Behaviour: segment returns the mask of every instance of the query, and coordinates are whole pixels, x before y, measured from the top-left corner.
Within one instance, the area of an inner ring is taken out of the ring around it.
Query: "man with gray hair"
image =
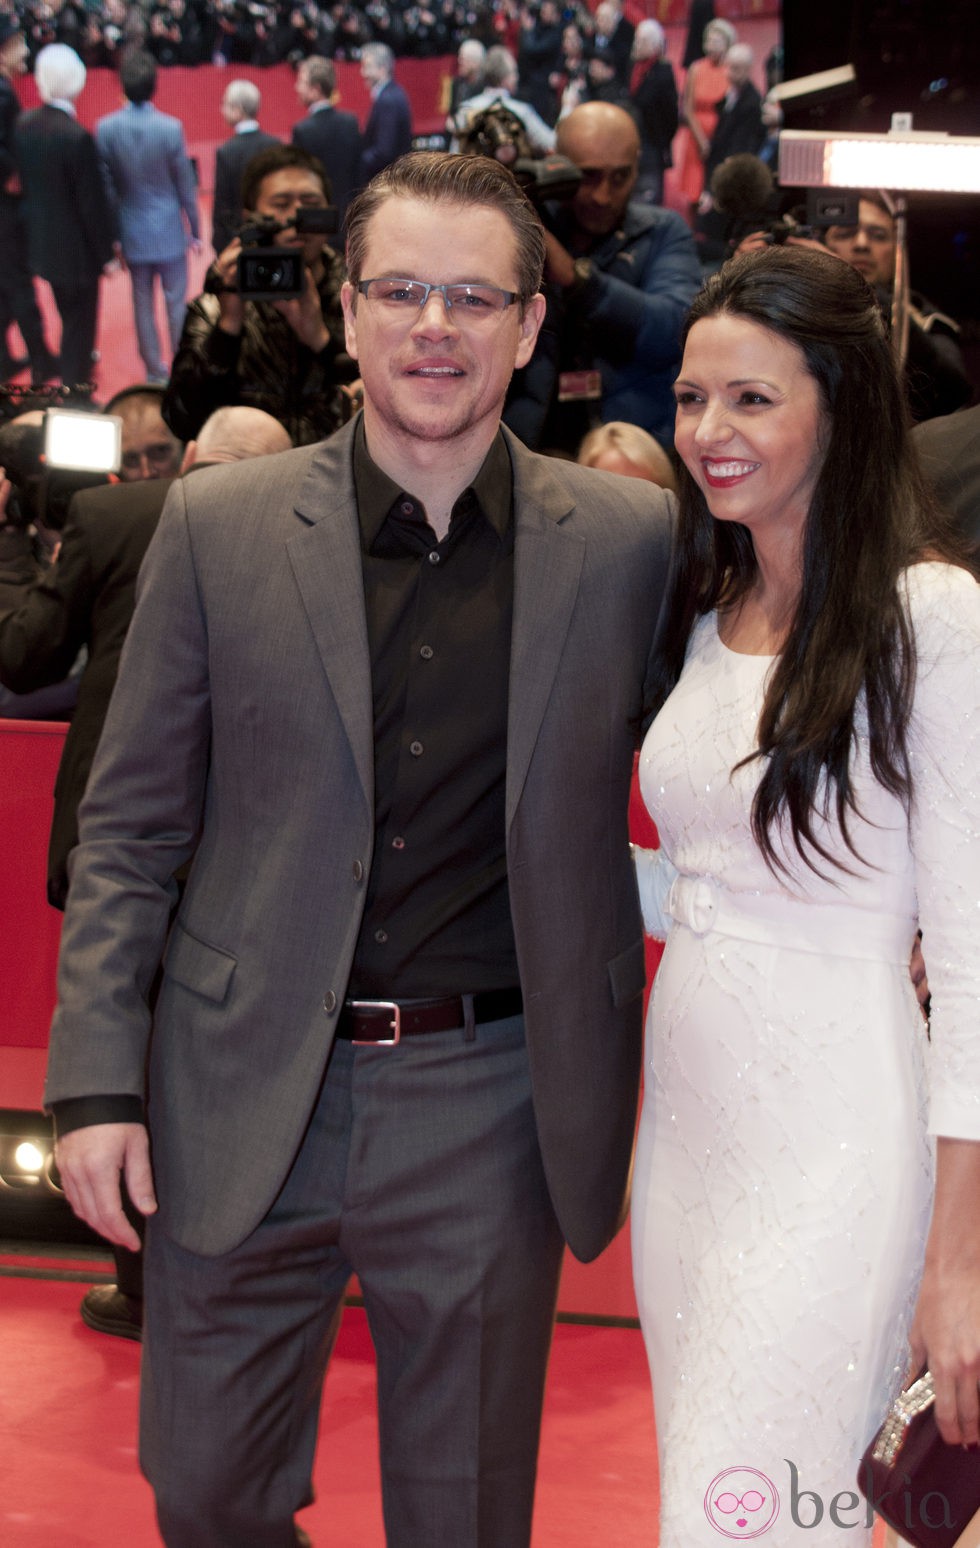
[[[306,116],[293,126],[292,143],[318,158],[325,168],[330,180],[332,202],[338,213],[338,231],[331,239],[331,246],[342,251],[342,227],[348,205],[358,186],[363,139],[355,115],[337,108],[339,99],[334,61],[314,54],[298,65],[295,86],[296,94],[307,110]]]
[[[280,143],[277,138],[261,129],[258,121],[262,94],[252,81],[236,78],[226,87],[220,106],[221,115],[233,131],[229,139],[216,149],[215,160],[212,240],[216,253],[223,252],[235,235],[242,222],[241,187],[242,175],[248,162],[259,153]]]
[[[634,66],[631,81],[631,104],[639,123],[641,135],[641,162],[635,197],[640,202],[663,204],[664,170],[671,165],[671,145],[678,128],[678,93],[673,68],[666,56],[666,34],[658,21],[649,17],[638,24],[634,38],[632,55]]]
[[[448,127],[451,133],[453,129],[453,119],[462,106],[481,91],[484,85],[486,50],[485,45],[475,38],[467,38],[460,43],[457,55],[457,71],[451,82]]]
[[[116,229],[101,174],[93,136],[77,122],[74,105],[86,82],[86,68],[77,54],[66,45],[55,43],[42,48],[35,63],[35,80],[44,105],[21,115],[15,134],[16,154],[24,191],[23,210],[28,232],[28,254],[31,271],[49,282],[62,323],[61,380],[72,389],[91,380],[101,271],[112,261]]]
[[[696,233],[702,262],[716,262],[728,256],[726,242],[728,220],[716,210],[711,192],[712,176],[725,160],[736,154],[758,155],[765,141],[766,131],[763,121],[761,95],[751,78],[755,55],[748,44],[736,42],[729,49],[723,62],[729,86],[720,104],[718,119],[704,163],[704,188],[699,200]]]
[[[516,57],[503,47],[496,44],[487,51],[485,69],[485,89],[465,102],[456,120],[458,133],[464,133],[470,129],[480,113],[498,104],[504,107],[520,121],[526,132],[532,148],[537,155],[548,155],[555,147],[555,131],[546,124],[532,105],[511,95],[518,83],[518,69]]]
[[[410,102],[404,90],[393,78],[394,56],[392,49],[385,43],[369,43],[361,51],[361,74],[370,91],[372,106],[365,130],[360,162],[359,181],[363,184],[411,149],[412,132]]]

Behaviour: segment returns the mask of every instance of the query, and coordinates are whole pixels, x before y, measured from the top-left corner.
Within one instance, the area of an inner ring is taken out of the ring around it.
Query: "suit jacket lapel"
[[[561,524],[575,503],[550,476],[546,460],[535,457],[506,431],[514,469],[514,504],[516,525],[514,614],[509,689],[506,819],[508,831],[517,807],[566,638],[585,555],[585,542]]]
[[[294,507],[304,527],[288,541],[287,552],[328,682],[347,734],[367,803],[373,808],[373,703],[359,532],[351,464],[352,424],[323,443],[315,456]]]

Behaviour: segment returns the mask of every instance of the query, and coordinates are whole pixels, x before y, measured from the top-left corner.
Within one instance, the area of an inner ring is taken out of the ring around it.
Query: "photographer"
[[[575,453],[586,431],[605,421],[621,420],[641,426],[668,447],[672,442],[674,411],[672,385],[680,359],[679,327],[701,280],[693,237],[677,213],[650,205],[630,202],[639,172],[640,138],[631,114],[612,104],[594,102],[581,105],[559,123],[557,149],[582,172],[582,181],[569,203],[545,204],[547,317],[533,359],[515,378],[503,419],[530,447]]]
[[[325,210],[330,204],[330,186],[321,162],[296,146],[277,146],[260,153],[246,168],[241,189],[247,220],[281,223],[273,239],[275,247],[300,252],[305,270],[305,290],[300,297],[273,301],[244,299],[238,292],[238,260],[243,246],[239,235],[221,252],[208,271],[205,292],[190,303],[164,403],[164,417],[181,440],[190,440],[217,407],[245,404],[269,412],[287,428],[295,444],[308,444],[329,434],[348,418],[349,401],[340,384],[352,379],[356,370],[345,352],[339,294],[343,276],[341,260],[328,246],[325,232],[302,236],[295,227],[299,210]]]
[[[165,0],[164,4],[154,6],[149,16],[149,33],[146,46],[160,66],[196,66],[202,62],[204,47],[202,32],[196,14],[187,8],[186,0]]]

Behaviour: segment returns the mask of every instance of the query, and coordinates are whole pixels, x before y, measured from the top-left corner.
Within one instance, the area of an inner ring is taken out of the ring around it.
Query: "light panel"
[[[980,138],[927,133],[863,134],[783,130],[779,141],[779,181],[784,187],[885,188],[903,192],[926,191],[957,193],[980,193]]]

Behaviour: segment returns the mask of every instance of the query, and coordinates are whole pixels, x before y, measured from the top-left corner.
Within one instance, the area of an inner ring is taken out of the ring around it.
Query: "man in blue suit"
[[[363,185],[387,166],[411,149],[411,111],[408,97],[404,90],[393,78],[394,54],[386,43],[369,43],[361,51],[361,75],[371,92],[372,107],[365,127],[360,167],[360,181]]]
[[[181,123],[153,108],[157,69],[153,56],[138,50],[123,60],[119,77],[128,105],[98,122],[95,139],[103,162],[109,195],[118,212],[122,253],[131,275],[138,348],[150,382],[166,382],[167,376],[154,317],[154,279],[159,275],[166,303],[171,355],[176,351],[183,325],[187,285],[186,246],[201,251],[199,219],[194,172],[187,154]]]

